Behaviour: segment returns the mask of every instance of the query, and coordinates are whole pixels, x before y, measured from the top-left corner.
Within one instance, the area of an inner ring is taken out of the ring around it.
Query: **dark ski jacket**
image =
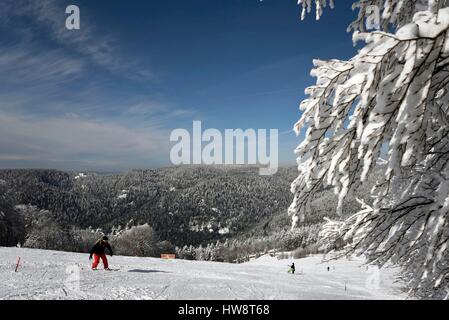
[[[102,240],[98,240],[95,244],[90,251],[90,256],[92,256],[94,254],[100,255],[105,254],[105,249],[108,249],[112,257],[113,253],[111,246],[109,244]]]

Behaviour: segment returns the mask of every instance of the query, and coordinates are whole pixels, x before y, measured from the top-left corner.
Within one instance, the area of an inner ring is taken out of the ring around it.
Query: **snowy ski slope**
[[[17,248],[0,248],[0,299],[165,299],[307,299],[405,299],[401,284],[395,281],[397,269],[383,269],[379,272],[373,267],[367,268],[360,259],[334,261],[330,263],[321,263],[322,255],[296,260],[297,274],[287,274],[288,265],[292,260],[279,260],[266,256],[244,264],[236,264],[129,257],[108,257],[113,271],[92,271],[89,267],[88,255],[84,254]],[[14,269],[19,256],[22,261],[16,273]]]

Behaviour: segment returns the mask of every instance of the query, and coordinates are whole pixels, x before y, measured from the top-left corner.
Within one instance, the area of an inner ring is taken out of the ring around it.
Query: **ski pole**
[[[15,272],[19,271],[18,270],[18,269],[20,262],[21,258],[19,257],[16,265]]]

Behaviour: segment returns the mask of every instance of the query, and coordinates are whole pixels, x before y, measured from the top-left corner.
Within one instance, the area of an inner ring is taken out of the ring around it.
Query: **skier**
[[[295,265],[293,262],[291,266],[290,267],[290,268],[288,272],[294,274],[295,272]]]
[[[90,255],[89,260],[91,260],[93,255],[94,261],[92,265],[92,270],[96,270],[101,258],[105,270],[110,270],[108,265],[108,261],[105,253],[105,249],[108,249],[112,258],[113,252],[111,247],[108,242],[108,238],[109,237],[105,236],[103,237],[97,241],[90,251]]]

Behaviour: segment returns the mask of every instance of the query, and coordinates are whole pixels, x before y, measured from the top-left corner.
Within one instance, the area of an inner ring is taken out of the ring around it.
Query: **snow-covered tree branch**
[[[306,128],[305,139],[296,150],[300,174],[292,185],[294,200],[289,210],[295,225],[305,217],[314,194],[324,186],[333,186],[339,196],[338,211],[340,211],[346,195],[365,181],[382,154],[388,156],[382,177],[372,192],[374,201],[372,210],[365,210],[341,224],[338,232],[334,231],[335,225],[327,225],[327,234],[352,239],[348,252],[366,253],[370,260],[382,265],[390,261],[402,265],[409,278],[413,294],[429,297],[444,297],[449,284],[449,256],[447,248],[449,238],[449,0],[361,0],[352,5],[359,10],[358,19],[350,26],[355,41],[363,41],[367,44],[349,61],[332,60],[328,61],[315,60],[312,75],[317,78],[317,84],[305,90],[309,97],[301,103],[302,116],[295,126],[298,135]],[[365,32],[364,23],[368,6],[377,6],[381,11],[379,30]],[[315,0],[318,18],[327,1]],[[306,13],[312,6],[312,1],[299,0]]]

